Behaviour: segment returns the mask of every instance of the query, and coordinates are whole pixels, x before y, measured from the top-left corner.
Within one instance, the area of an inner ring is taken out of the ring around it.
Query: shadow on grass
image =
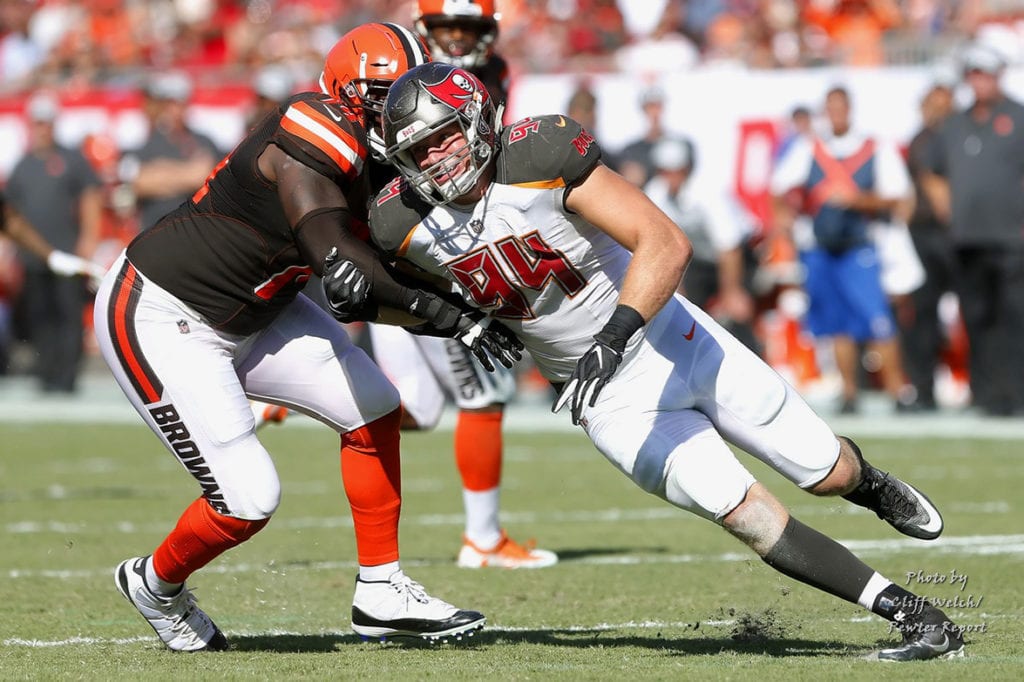
[[[646,547],[640,548],[634,546],[630,547],[604,547],[561,549],[556,550],[560,562],[567,562],[596,557],[613,557],[619,555],[627,555],[631,556],[640,553],[650,555],[668,554],[669,549],[665,547]]]
[[[853,652],[847,644],[833,640],[820,641],[785,637],[775,639],[745,640],[719,636],[702,638],[697,632],[694,637],[663,637],[660,633],[648,635],[618,634],[602,629],[574,629],[527,629],[511,631],[483,630],[461,641],[454,641],[444,644],[431,644],[418,639],[397,638],[389,641],[386,646],[421,649],[437,649],[478,648],[507,645],[538,645],[563,648],[582,649],[597,647],[606,648],[637,648],[661,651],[680,656],[709,655],[727,653],[787,657],[848,656]],[[359,636],[352,634],[329,634],[311,635],[289,634],[230,637],[233,651],[264,651],[300,653],[328,652],[355,645],[376,646],[374,642],[365,643]]]

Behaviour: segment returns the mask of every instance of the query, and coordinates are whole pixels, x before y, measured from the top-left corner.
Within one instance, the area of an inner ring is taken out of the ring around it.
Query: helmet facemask
[[[353,79],[349,84],[359,95],[360,109],[373,157],[379,161],[384,161],[385,146],[383,140],[383,125],[382,121],[384,102],[389,88],[394,81],[381,79]]]

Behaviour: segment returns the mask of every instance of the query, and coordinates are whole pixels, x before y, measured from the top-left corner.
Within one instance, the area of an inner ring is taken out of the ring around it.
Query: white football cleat
[[[525,568],[542,568],[555,565],[558,561],[558,556],[552,551],[535,548],[532,540],[523,545],[512,540],[503,529],[501,538],[496,546],[489,550],[481,549],[465,537],[457,559],[457,566],[464,568],[479,568],[490,567],[514,569]]]
[[[445,641],[452,637],[461,640],[464,634],[470,636],[485,625],[485,617],[479,612],[459,609],[440,599],[428,595],[423,587],[400,571],[396,571],[385,581],[365,581],[357,577],[352,609],[352,629],[365,639],[375,638],[383,640],[389,637],[407,637],[418,638],[432,642]]]
[[[228,649],[228,642],[220,630],[204,612],[197,607],[194,595],[183,585],[180,591],[172,597],[162,597],[154,594],[145,583],[146,557],[135,557],[123,561],[114,572],[115,584],[120,593],[138,610],[166,646],[173,651],[219,651]]]

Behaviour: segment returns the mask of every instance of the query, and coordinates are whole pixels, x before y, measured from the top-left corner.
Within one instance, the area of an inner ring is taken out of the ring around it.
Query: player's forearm
[[[660,240],[646,240],[634,251],[632,260],[626,272],[619,299],[620,304],[629,306],[638,312],[646,321],[650,321],[674,294],[679,286],[686,268],[692,256],[692,248],[688,240],[683,236],[683,240],[668,243],[653,243]]]

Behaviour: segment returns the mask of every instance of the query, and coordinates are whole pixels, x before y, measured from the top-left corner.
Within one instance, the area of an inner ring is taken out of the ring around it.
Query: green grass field
[[[536,571],[467,571],[453,566],[461,534],[461,498],[447,433],[404,435],[402,550],[405,570],[437,596],[488,615],[486,629],[464,644],[439,646],[363,643],[349,631],[349,612],[356,565],[351,523],[340,482],[336,438],[328,430],[286,425],[262,432],[283,480],[283,504],[267,529],[192,578],[198,597],[234,644],[231,652],[182,656],[162,650],[151,630],[114,589],[111,570],[122,558],[151,552],[198,489],[143,426],[1,425],[0,504],[3,524],[0,593],[0,678],[153,679],[479,679],[598,680],[691,678],[780,680],[865,679],[1023,679],[1024,585],[1024,532],[1020,496],[1024,475],[1021,442],[984,440],[859,439],[872,462],[919,484],[946,513],[946,534],[936,544],[910,540],[840,499],[813,499],[745,455],[742,460],[807,523],[839,539],[892,580],[928,597],[980,601],[946,610],[958,623],[985,629],[969,635],[968,656],[961,660],[899,665],[862,660],[869,651],[898,638],[880,618],[774,573],[723,531],[639,491],[600,457],[582,434],[508,434],[503,503],[503,523],[517,539],[534,538],[563,557],[558,567]],[[964,589],[947,581],[951,571],[968,576]],[[935,574],[947,577],[944,583],[922,582]]]

